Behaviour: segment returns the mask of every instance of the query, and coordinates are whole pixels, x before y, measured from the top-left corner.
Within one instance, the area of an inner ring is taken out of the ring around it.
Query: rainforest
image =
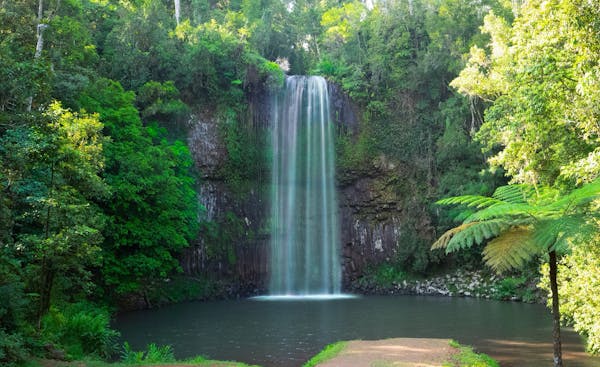
[[[0,366],[14,367],[190,365],[195,366],[424,366],[600,366],[600,2],[589,0],[0,0]]]

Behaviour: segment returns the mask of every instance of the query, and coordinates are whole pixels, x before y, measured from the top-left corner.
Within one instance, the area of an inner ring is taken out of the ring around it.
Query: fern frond
[[[436,204],[441,205],[463,205],[469,207],[481,208],[485,208],[493,205],[502,203],[502,201],[494,198],[482,196],[474,195],[465,195],[463,196],[459,196],[451,197],[443,199],[437,201]]]
[[[498,187],[493,194],[492,197],[501,201],[512,204],[524,204],[528,202],[531,197],[535,194],[535,190],[533,186],[525,184],[516,184],[512,185],[509,185]]]
[[[471,247],[475,244],[481,244],[486,240],[496,237],[509,228],[511,224],[505,220],[499,219],[495,220],[478,222],[471,222],[473,226],[468,226],[463,230],[457,233],[451,238],[446,247],[446,253],[448,253]]]
[[[600,199],[600,180],[596,180],[592,182],[572,191],[560,199],[555,201],[550,204],[545,206],[545,210],[560,211],[563,213],[565,209],[571,212],[577,211],[583,209],[593,202]]]
[[[496,271],[501,272],[521,267],[534,256],[541,252],[532,239],[531,231],[528,227],[522,226],[506,231],[488,243],[488,245],[483,249],[484,260],[486,264]]]
[[[548,251],[554,246],[560,233],[560,229],[561,225],[560,223],[563,218],[559,218],[556,220],[545,220],[536,224],[533,228],[532,235],[532,239],[539,247]]]
[[[460,225],[445,232],[438,240],[434,242],[431,248],[431,250],[439,249],[442,248],[446,248],[449,242],[453,237],[453,236],[467,228],[476,224],[477,223],[465,223]]]
[[[447,231],[432,245],[432,249],[446,248],[446,253],[448,253],[473,246],[475,244],[480,244],[489,239],[497,236],[511,226],[511,223],[504,220],[491,220],[492,221],[462,223],[463,224]]]
[[[549,251],[556,250],[560,252],[564,251],[568,248],[570,239],[577,238],[581,241],[589,240],[593,236],[598,233],[600,229],[597,224],[589,220],[582,214],[572,215],[549,219],[539,223],[534,227],[533,236],[534,241],[541,247]]]
[[[537,209],[527,204],[500,203],[480,210],[474,213],[464,220],[467,222],[492,220],[490,219],[503,218],[507,219],[512,218],[529,218],[533,221],[538,216]]]

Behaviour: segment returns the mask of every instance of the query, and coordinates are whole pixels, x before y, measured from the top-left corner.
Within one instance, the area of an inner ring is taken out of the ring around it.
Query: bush
[[[166,363],[175,362],[175,358],[172,349],[171,345],[159,346],[153,343],[148,345],[145,351],[133,351],[129,344],[125,341],[121,355],[121,361],[125,364],[137,364]]]
[[[68,358],[78,359],[88,355],[109,358],[117,348],[116,340],[120,333],[110,328],[110,317],[107,310],[86,302],[80,302],[67,305],[62,309],[51,307],[50,312],[42,319],[42,335],[44,340],[64,349]]]
[[[24,361],[28,354],[26,350],[22,336],[19,334],[9,334],[4,330],[0,328],[0,365],[3,366],[10,367],[20,365]]]
[[[537,279],[533,273],[524,272],[523,275],[517,276],[507,277],[499,281],[497,288],[493,295],[495,299],[503,300],[518,299],[524,302],[535,302],[538,300],[539,296],[536,291],[535,286]]]
[[[383,288],[387,288],[391,287],[395,284],[399,284],[406,280],[407,281],[414,280],[415,276],[408,273],[397,263],[384,262],[376,266],[367,268],[363,277],[358,281],[361,286],[372,286],[374,285]]]

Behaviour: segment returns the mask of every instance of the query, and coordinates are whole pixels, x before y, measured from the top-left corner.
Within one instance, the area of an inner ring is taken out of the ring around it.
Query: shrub
[[[24,361],[28,354],[26,350],[22,336],[20,334],[12,333],[8,333],[4,330],[0,328],[0,365],[3,366],[10,367],[20,365]]]
[[[174,362],[175,358],[172,349],[171,345],[159,346],[153,343],[152,343],[147,346],[146,351],[134,351],[129,344],[130,343],[125,342],[121,354],[121,361],[125,364],[136,364],[167,363]]]
[[[107,310],[86,302],[81,302],[67,305],[62,308],[52,307],[47,315],[42,319],[42,335],[45,340],[64,349],[68,358],[81,358],[87,355],[92,355],[107,358],[117,349],[116,341],[119,333],[109,327],[110,317]]]
[[[537,277],[533,271],[524,271],[520,276],[509,276],[499,281],[497,288],[493,295],[493,298],[501,300],[518,299],[524,302],[534,302],[538,301],[540,297],[539,293],[535,287],[535,285],[538,281]]]

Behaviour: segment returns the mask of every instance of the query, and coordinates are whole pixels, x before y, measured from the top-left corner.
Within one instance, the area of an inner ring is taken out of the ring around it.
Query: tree
[[[595,207],[600,196],[600,180],[596,180],[562,197],[558,190],[547,188],[537,188],[527,185],[511,185],[499,187],[491,197],[470,195],[453,197],[437,201],[442,205],[465,205],[469,210],[463,212],[466,217],[461,225],[447,231],[433,244],[432,249],[445,248],[447,253],[469,248],[475,244],[482,244],[489,240],[483,251],[485,262],[498,272],[521,267],[535,256],[543,254],[548,255],[549,267],[549,278],[552,301],[554,357],[554,367],[562,367],[559,301],[557,277],[557,254],[565,253],[572,244],[574,238],[589,240],[594,233],[598,233],[600,229],[594,220],[599,218],[600,214]]]
[[[106,169],[104,176],[112,190],[110,200],[101,201],[100,205],[109,218],[104,235],[102,273],[106,284],[119,295],[134,293],[142,294],[149,303],[148,292],[156,286],[155,282],[163,280],[179,268],[175,254],[196,237],[198,224],[197,219],[198,207],[194,186],[195,181],[191,173],[192,161],[189,150],[181,141],[169,142],[166,138],[166,131],[153,124],[143,126],[138,111],[134,106],[135,96],[134,92],[126,92],[118,82],[100,78],[80,99],[81,105],[87,110],[97,112],[105,125],[105,133],[111,139],[105,146]]]
[[[534,184],[571,186],[575,183],[589,182],[598,176],[599,136],[597,103],[599,79],[597,63],[598,54],[596,33],[588,31],[594,28],[595,20],[581,15],[586,6],[567,0],[537,1],[528,1],[514,9],[518,15],[513,22],[490,12],[486,17],[482,31],[491,37],[487,48],[472,47],[467,65],[451,85],[467,96],[484,100],[489,106],[485,114],[485,121],[476,136],[493,155],[489,162],[504,168],[513,181]]]
[[[90,277],[89,268],[97,263],[102,237],[100,232],[104,223],[104,216],[93,201],[102,198],[107,192],[106,185],[99,175],[103,168],[102,146],[104,139],[101,134],[102,126],[97,115],[77,114],[64,109],[56,102],[32,124],[23,124],[4,132],[0,138],[0,163],[2,183],[1,190],[7,201],[5,208],[10,211],[6,216],[10,219],[2,230],[4,239],[16,258],[23,262],[24,271],[32,292],[38,294],[36,315],[38,323],[51,306],[53,289],[57,279],[63,280],[63,285],[70,288],[68,294],[74,295],[88,286]]]
[[[0,115],[8,115],[19,112],[23,112],[29,108],[32,96],[36,97],[36,103],[43,105],[47,104],[51,77],[50,65],[42,58],[34,58],[36,38],[35,28],[36,20],[30,1],[9,1],[1,0],[0,5],[0,48],[0,58],[2,62],[0,66]],[[0,117],[1,122],[10,121],[12,116]]]

